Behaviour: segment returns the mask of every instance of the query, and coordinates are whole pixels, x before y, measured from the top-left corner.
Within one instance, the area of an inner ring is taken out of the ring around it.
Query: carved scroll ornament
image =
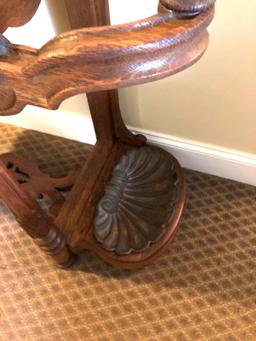
[[[68,32],[60,35],[38,50],[25,47],[12,45],[2,38],[0,42],[0,48],[2,52],[0,60],[0,114],[5,115],[18,113],[27,104],[39,106],[55,110],[63,100],[78,93],[112,89],[147,82],[166,77],[187,67],[199,59],[206,49],[208,44],[208,35],[206,28],[212,20],[214,12],[213,1],[181,1],[161,0],[161,4],[166,9],[164,13],[130,24],[81,29]],[[173,11],[193,12],[194,16],[190,18],[174,18]]]

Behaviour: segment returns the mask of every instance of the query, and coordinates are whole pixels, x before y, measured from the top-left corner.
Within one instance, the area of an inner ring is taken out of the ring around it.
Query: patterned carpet
[[[15,221],[12,215],[4,206],[0,204],[0,341],[65,340],[191,340],[239,340],[243,341],[256,340],[256,188],[242,184],[187,170],[188,197],[185,212],[178,232],[167,253],[151,266],[143,270],[129,271],[120,270],[107,265],[90,253],[84,253],[70,270],[57,269],[50,258],[46,257],[21,229]],[[62,175],[70,168],[82,163],[87,154],[88,146],[48,135],[9,126],[1,125],[0,147],[2,152],[14,150],[38,161],[43,169],[55,175]]]

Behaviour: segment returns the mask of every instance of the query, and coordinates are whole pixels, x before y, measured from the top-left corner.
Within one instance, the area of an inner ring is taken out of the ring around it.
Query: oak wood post
[[[146,140],[142,135],[135,136],[130,133],[126,127],[122,119],[119,103],[118,90],[111,90],[106,91],[87,93],[87,97],[90,110],[98,143],[106,141],[110,141],[110,139],[119,139],[134,145],[141,145],[145,144]],[[110,17],[108,0],[90,0],[86,1],[80,0],[65,0],[71,28],[76,29],[86,27],[102,26],[110,24]]]
[[[119,141],[127,144],[138,146],[144,145],[146,140],[142,135],[134,136],[125,126],[122,119],[120,110],[117,90],[111,90],[109,91],[104,91],[88,93],[87,97],[96,134],[97,142],[92,152],[89,156],[70,194],[68,199],[63,206],[56,220],[56,223],[72,245],[70,246],[74,252],[78,252],[75,245],[79,242],[80,235],[85,233],[90,228],[95,212],[96,204],[100,199],[104,191],[103,182],[106,181],[106,174],[111,175],[111,169],[118,160],[121,155],[121,151],[119,147],[115,148],[115,143]],[[76,28],[105,25],[110,23],[109,15],[108,0],[90,0],[85,2],[81,0],[65,0],[70,21],[71,27]],[[109,160],[113,160],[110,167]],[[80,200],[78,204],[77,201],[78,196]],[[115,157],[111,158],[112,153]]]

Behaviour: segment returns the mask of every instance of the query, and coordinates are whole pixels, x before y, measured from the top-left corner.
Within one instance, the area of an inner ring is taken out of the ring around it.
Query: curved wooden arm
[[[84,92],[90,92],[113,89],[147,82],[166,77],[187,67],[199,59],[206,49],[208,44],[208,35],[206,28],[213,18],[214,10],[212,0],[204,1],[209,8],[202,7],[203,11],[197,14],[199,6],[188,8],[189,17],[194,10],[194,16],[188,19],[175,17],[174,12],[178,9],[171,3],[187,3],[183,1],[160,0],[162,5],[167,6],[164,13],[126,25],[108,26],[75,30],[62,34],[48,43],[39,50],[18,46],[12,46],[5,43],[5,51],[0,59],[0,114],[7,115],[18,113],[26,104],[30,104],[55,110],[63,100],[73,95]],[[192,1],[196,3],[203,3],[203,1]]]
[[[31,19],[35,13],[39,5],[41,0],[0,0],[0,11],[1,15],[0,22],[0,32],[4,32],[8,27],[14,27],[23,25]]]

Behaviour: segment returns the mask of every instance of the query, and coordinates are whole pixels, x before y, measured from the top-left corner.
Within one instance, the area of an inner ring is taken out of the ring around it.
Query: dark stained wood
[[[1,15],[0,24],[0,32],[3,32],[9,27],[21,26],[28,22],[34,15],[39,5],[41,0],[0,0],[0,11]]]
[[[86,91],[97,138],[97,142],[73,184],[73,176],[54,181],[49,177],[42,174],[35,165],[29,164],[24,160],[10,155],[0,158],[0,197],[14,213],[25,230],[42,245],[52,252],[58,263],[69,264],[72,259],[72,255],[88,249],[96,253],[102,258],[112,264],[126,268],[137,268],[147,265],[162,254],[175,233],[183,210],[185,199],[185,183],[183,171],[175,158],[159,148],[144,146],[147,140],[142,136],[135,136],[129,132],[122,119],[119,105],[117,87],[139,84],[162,78],[182,70],[198,60],[207,48],[208,36],[206,29],[214,15],[214,0],[160,0],[160,14],[134,23],[114,26],[93,27],[109,24],[109,9],[107,0],[65,0],[70,20],[71,27],[78,29],[60,35],[38,50],[27,47],[13,45],[0,35],[0,114],[16,114],[27,104],[31,104],[55,110],[66,97]],[[47,194],[54,202],[53,220],[41,208],[35,199],[38,194]],[[57,192],[56,187],[67,184],[72,188],[66,200]],[[8,159],[12,158],[13,162],[8,164]]]

